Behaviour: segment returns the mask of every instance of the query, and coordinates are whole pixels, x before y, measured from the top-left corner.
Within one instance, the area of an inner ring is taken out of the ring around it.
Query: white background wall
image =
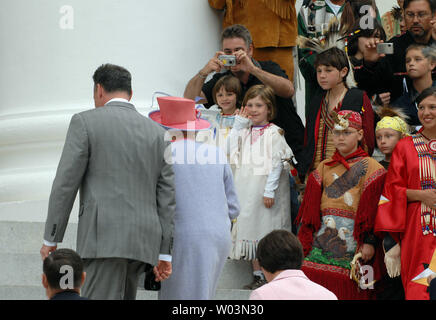
[[[133,79],[133,101],[140,110],[148,109],[153,91],[164,91],[174,95],[182,95],[187,82],[215,52],[218,46],[221,29],[220,13],[211,9],[205,0],[161,0],[157,1],[141,0],[0,0],[0,209],[0,220],[45,221],[48,198],[70,120],[73,113],[94,107],[92,74],[98,66],[108,62],[124,66],[131,71]],[[60,11],[66,5],[70,6],[67,11]]]
[[[93,87],[92,74],[99,65],[108,62],[122,65],[131,71],[133,79],[133,101],[140,111],[150,107],[152,92],[159,91],[181,96],[188,80],[206,63],[219,47],[219,37],[221,30],[221,13],[210,8],[207,0],[0,0],[0,210],[0,220],[34,219],[44,221],[48,196],[64,142],[66,130],[72,114],[93,107],[92,91]],[[377,0],[381,14],[389,10],[396,1]],[[297,97],[300,115],[304,114],[304,91],[298,90]],[[69,5],[72,11],[59,11],[64,5]],[[300,8],[302,0],[297,0],[296,7]],[[72,24],[72,29],[64,29]]]
[[[0,56],[0,115],[40,109],[79,108],[93,107],[92,94],[93,83],[91,78],[94,70],[102,63],[109,62],[122,65],[131,71],[133,79],[134,100],[142,102],[150,100],[153,92],[159,90],[167,91],[174,95],[181,95],[185,84],[189,79],[215,51],[220,30],[219,14],[210,8],[206,0],[161,0],[157,1],[141,0],[0,0],[0,39],[1,43]],[[74,29],[61,29],[60,23],[65,15],[59,11],[65,5],[70,5],[74,11]]]

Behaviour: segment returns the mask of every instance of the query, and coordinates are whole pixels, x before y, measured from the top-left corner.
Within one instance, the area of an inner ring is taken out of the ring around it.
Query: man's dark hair
[[[83,269],[83,263],[81,257],[73,250],[65,248],[54,250],[47,258],[45,258],[43,262],[43,271],[47,278],[49,285],[53,289],[61,289],[60,284],[61,278],[66,274],[65,272],[61,273],[61,266],[69,266],[73,269],[74,283],[74,288],[79,288],[81,284]]]
[[[350,71],[350,66],[347,55],[344,51],[336,47],[333,47],[320,53],[316,56],[314,64],[315,68],[321,65],[334,67],[340,71],[345,67],[347,67],[349,72],[343,77],[344,82]]]
[[[96,70],[93,76],[94,85],[100,84],[106,92],[114,92],[121,91],[126,92],[130,95],[132,94],[131,81],[131,75],[129,71],[123,67],[111,64],[103,64]]]
[[[252,39],[251,35],[249,31],[245,26],[238,24],[234,24],[224,29],[221,36],[221,43],[222,43],[224,39],[236,38],[240,38],[244,40],[246,44],[247,48],[249,48],[252,43]]]
[[[433,86],[426,89],[421,92],[416,99],[416,104],[419,105],[422,101],[430,96],[435,96],[436,98],[436,87]]]
[[[270,273],[274,273],[281,270],[295,269],[297,270],[301,269],[304,257],[303,254],[303,249],[302,245],[296,236],[290,232],[285,230],[274,230],[261,239],[258,245],[256,256],[259,262],[260,266]]]
[[[434,0],[425,0],[423,1],[427,1],[430,7],[432,13],[435,13],[436,11],[436,1]],[[411,2],[418,1],[419,0],[404,0],[404,4],[403,7],[405,11],[409,6]]]

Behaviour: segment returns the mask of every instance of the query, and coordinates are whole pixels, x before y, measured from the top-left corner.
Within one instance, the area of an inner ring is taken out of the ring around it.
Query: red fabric
[[[348,119],[349,125],[349,126],[358,130],[362,129],[362,118],[360,114],[354,111],[348,110],[342,110],[338,112],[338,115],[344,116],[348,114],[351,114]]]
[[[321,218],[320,209],[322,193],[321,177],[320,177],[317,169],[309,177],[305,194],[300,210],[297,221],[302,223],[298,235],[298,237],[303,246],[305,257],[311,252],[313,243],[313,235],[321,228]],[[372,232],[374,226],[378,202],[383,188],[386,172],[382,167],[370,176],[365,184],[365,189],[362,191],[355,217],[355,225],[353,235],[359,248],[363,243],[364,235]],[[348,274],[345,275],[337,272],[330,271],[325,268],[310,268],[307,266],[303,270],[311,280],[316,282],[335,293],[339,299],[369,299],[375,294],[373,290],[357,290],[357,284],[350,280]],[[381,245],[375,247],[375,257],[368,263],[373,267],[374,273],[374,278],[379,281],[386,272],[384,262],[384,257]],[[369,157],[360,147],[356,152],[344,159],[339,153],[335,153],[338,158],[327,163],[331,165],[359,157]]]
[[[314,226],[316,232],[320,228],[321,224],[320,219],[320,209],[322,193],[322,188],[320,182],[315,177],[319,172],[316,170],[310,174],[306,184],[303,201],[299,209],[299,213],[295,221],[298,223],[306,224]]]
[[[349,275],[341,274],[336,272],[332,272],[327,270],[322,270],[307,265],[303,265],[302,270],[309,279],[317,283],[331,291],[336,295],[339,300],[366,300],[375,299],[375,291],[371,289],[362,290],[358,287],[357,283],[350,279]]]
[[[349,160],[360,157],[368,157],[368,154],[360,147],[358,147],[358,148],[355,152],[351,154],[346,157],[343,157],[336,149],[336,151],[332,157],[332,160],[326,163],[327,166],[332,166],[336,164],[336,163],[340,163],[345,166],[348,171],[350,168],[349,164],[348,164],[347,160]]]
[[[368,233],[373,233],[378,207],[378,201],[377,201],[382,193],[386,176],[386,171],[383,169],[376,173],[381,175],[369,184],[362,193],[356,213],[355,223],[353,235],[357,243],[363,243],[364,235]],[[378,244],[375,248],[375,255],[369,263],[373,267],[375,279],[380,279],[387,273],[384,261],[384,254],[382,246],[382,238],[380,238]]]
[[[320,209],[322,193],[321,183],[315,178],[318,173],[317,169],[309,175],[306,186],[304,197],[299,209],[299,213],[296,219],[296,224],[301,224],[298,234],[298,238],[302,244],[305,255],[309,254],[312,249],[313,237],[313,233],[318,231],[321,226],[321,220]]]
[[[420,202],[407,202],[407,189],[421,190],[419,171],[419,165],[418,156],[411,137],[406,137],[398,142],[394,150],[389,167],[383,192],[383,195],[388,201],[379,205],[375,223],[375,234],[382,235],[387,232],[398,242],[400,242],[401,250],[401,275],[405,292],[406,299],[412,299],[429,300],[429,295],[426,291],[428,287],[410,281],[425,269],[423,264],[429,264],[433,253],[436,248],[436,237],[429,235],[424,236],[422,233],[420,217]]]

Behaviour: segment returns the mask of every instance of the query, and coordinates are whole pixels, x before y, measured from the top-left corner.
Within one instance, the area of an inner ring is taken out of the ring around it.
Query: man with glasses
[[[364,52],[364,68],[355,71],[356,77],[360,79],[358,84],[359,88],[369,91],[375,88],[377,93],[390,92],[390,101],[396,100],[407,88],[408,82],[405,63],[406,49],[411,45],[416,43],[426,45],[430,45],[436,42],[436,0],[404,0],[404,10],[405,22],[407,31],[403,34],[395,37],[388,41],[393,44],[394,54],[381,54],[377,52],[377,44],[383,41],[376,39],[370,39],[366,45]]]

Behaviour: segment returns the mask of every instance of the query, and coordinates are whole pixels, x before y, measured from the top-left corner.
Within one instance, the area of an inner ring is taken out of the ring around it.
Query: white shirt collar
[[[325,0],[326,4],[333,10],[336,16],[338,15],[340,10],[342,6],[340,5],[333,4],[330,0]]]
[[[131,102],[126,99],[122,98],[114,98],[110,100],[104,105],[106,105],[111,102],[122,102],[131,104]]]

